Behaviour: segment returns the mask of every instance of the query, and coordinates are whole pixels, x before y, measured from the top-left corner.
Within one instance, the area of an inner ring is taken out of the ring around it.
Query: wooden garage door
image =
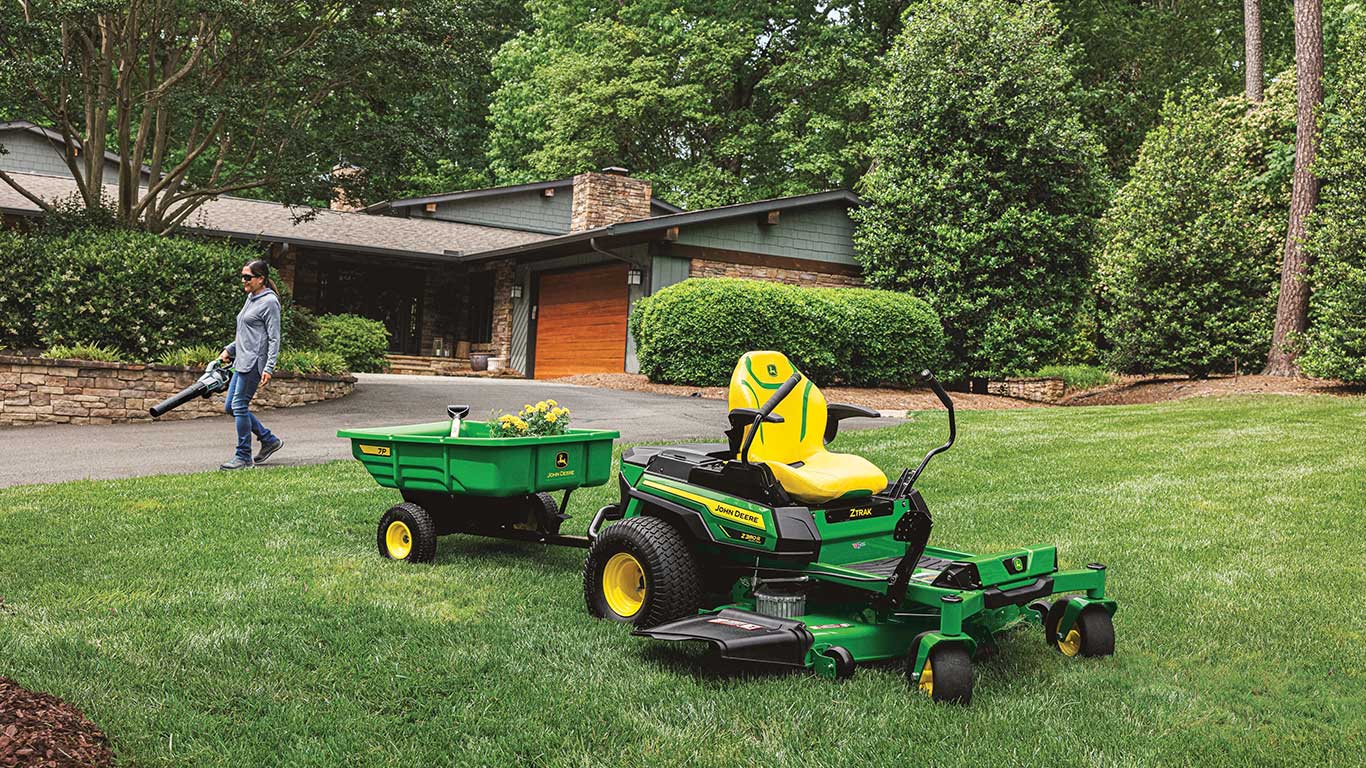
[[[535,378],[545,379],[583,373],[620,372],[624,370],[628,309],[627,264],[620,263],[542,275],[540,279],[534,371]]]

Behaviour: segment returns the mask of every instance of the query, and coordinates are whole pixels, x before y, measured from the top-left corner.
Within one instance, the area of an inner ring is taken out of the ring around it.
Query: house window
[[[468,310],[467,323],[468,341],[474,345],[492,342],[493,311],[495,274],[491,271],[470,273],[467,280],[468,300]]]

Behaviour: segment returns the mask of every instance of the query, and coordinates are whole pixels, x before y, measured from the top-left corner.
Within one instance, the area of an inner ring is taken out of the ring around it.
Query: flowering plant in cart
[[[570,409],[559,405],[555,400],[551,399],[525,405],[518,414],[495,414],[490,423],[490,435],[494,437],[519,437],[561,435],[565,434],[571,419]]]

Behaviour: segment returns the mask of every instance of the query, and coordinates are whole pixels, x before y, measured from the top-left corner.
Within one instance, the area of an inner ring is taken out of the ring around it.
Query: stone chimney
[[[333,195],[329,205],[330,209],[335,211],[352,212],[357,211],[365,207],[365,203],[358,199],[352,198],[347,192],[343,185],[333,186]],[[364,169],[359,167],[343,163],[332,167],[331,178],[335,180],[347,180],[358,176],[364,173]]]
[[[576,175],[573,179],[571,232],[583,231],[613,224],[649,218],[651,214],[652,185],[650,181],[630,177],[625,168],[609,167],[600,172],[589,172]]]

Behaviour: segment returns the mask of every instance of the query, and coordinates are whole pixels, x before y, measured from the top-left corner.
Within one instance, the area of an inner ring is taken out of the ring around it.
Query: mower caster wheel
[[[436,526],[429,512],[419,505],[409,502],[404,502],[389,509],[380,519],[377,531],[377,544],[380,554],[388,558],[413,563],[429,563],[434,561],[438,534]]]
[[[835,672],[834,680],[845,680],[852,677],[856,669],[855,661],[850,651],[841,646],[833,646],[822,651],[820,655],[833,659]]]
[[[1052,645],[1062,654],[1069,657],[1093,657],[1113,655],[1115,648],[1115,634],[1111,616],[1103,607],[1093,605],[1082,610],[1072,628],[1063,637],[1059,637],[1058,627],[1068,601],[1060,600],[1051,607],[1045,620],[1045,630]]]
[[[701,606],[701,579],[696,562],[682,534],[667,521],[656,517],[634,517],[604,528],[591,546],[584,566],[583,581],[585,599],[588,610],[594,616],[646,628],[696,613]]]
[[[917,680],[911,679],[913,684],[937,703],[970,704],[973,686],[973,673],[972,662],[966,649],[956,644],[940,644],[931,650]],[[913,663],[914,655],[907,660]],[[911,670],[908,662],[908,677]]]

